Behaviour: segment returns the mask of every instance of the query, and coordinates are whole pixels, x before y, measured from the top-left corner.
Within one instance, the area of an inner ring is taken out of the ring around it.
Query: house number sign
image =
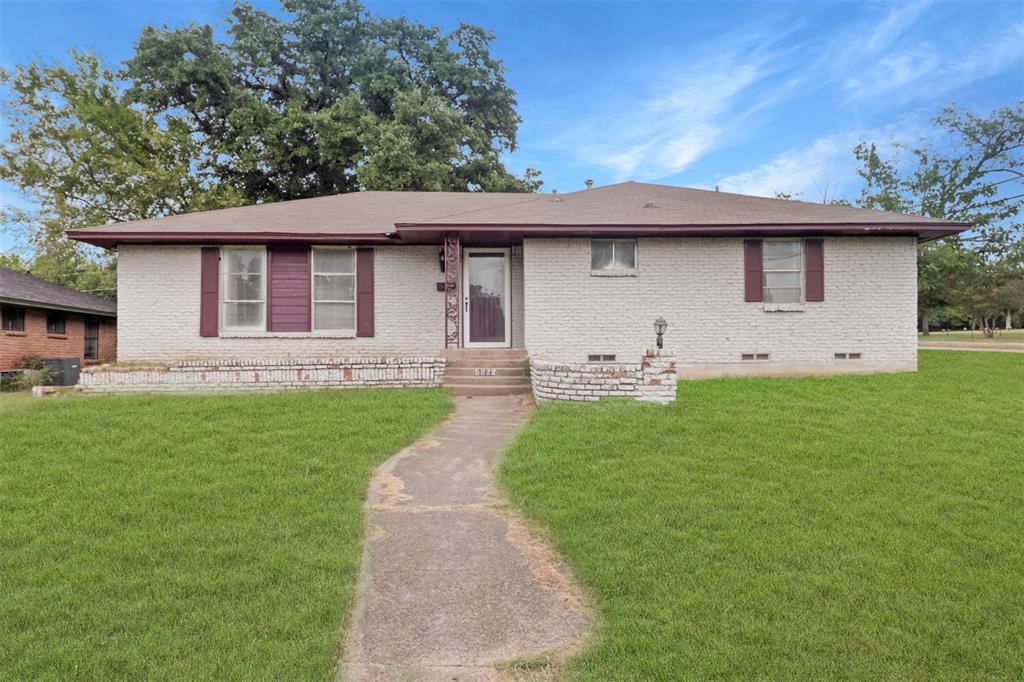
[[[496,376],[498,371],[494,368],[476,368],[474,371],[476,376]]]

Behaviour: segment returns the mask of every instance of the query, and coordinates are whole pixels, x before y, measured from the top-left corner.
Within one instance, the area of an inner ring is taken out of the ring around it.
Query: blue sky
[[[857,193],[856,165],[850,150],[859,141],[915,141],[927,133],[929,118],[950,101],[983,112],[1024,98],[1024,2],[970,2],[846,3],[730,2],[702,3],[578,2],[366,2],[373,11],[452,28],[460,21],[480,25],[495,32],[494,53],[505,62],[508,81],[518,94],[520,114],[519,147],[506,161],[517,172],[529,166],[542,170],[546,190],[574,191],[589,177],[599,185],[627,179],[712,188],[770,196],[777,191],[795,192],[812,201]],[[145,24],[178,26],[190,20],[222,27],[229,2],[0,1],[0,61],[6,68],[33,58],[62,59],[71,45],[94,50],[116,64],[131,56],[133,43]],[[22,203],[9,188],[0,188],[0,201]],[[273,8],[277,3],[258,1],[256,5]]]

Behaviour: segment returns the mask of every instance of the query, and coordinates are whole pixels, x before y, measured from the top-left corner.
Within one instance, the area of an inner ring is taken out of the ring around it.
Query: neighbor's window
[[[265,250],[261,248],[224,248],[222,254],[223,288],[222,286],[223,329],[244,331],[265,329]]]
[[[54,335],[62,335],[66,334],[66,317],[65,313],[51,312],[47,314],[47,334]]]
[[[84,359],[98,359],[99,353],[99,321],[86,319],[85,323],[84,338]]]
[[[764,275],[763,294],[763,302],[780,303],[797,303],[801,301],[802,291],[802,240],[764,240],[763,245],[763,271]]]
[[[314,248],[313,253],[313,330],[346,331],[354,331],[356,319],[355,311],[356,303],[356,253],[353,249],[330,248]]]
[[[13,306],[5,305],[0,308],[0,316],[2,316],[2,329],[5,331],[20,332],[24,332],[25,316],[25,312],[24,308]]]

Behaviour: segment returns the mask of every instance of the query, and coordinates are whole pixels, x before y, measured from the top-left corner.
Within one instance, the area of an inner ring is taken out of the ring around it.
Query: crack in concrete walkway
[[[530,405],[519,396],[456,398],[454,414],[435,431],[381,465],[372,480],[366,505],[369,531],[352,623],[337,678],[355,682],[380,680],[469,682],[502,678],[497,664],[554,651],[568,652],[579,643],[590,625],[589,611],[569,575],[554,560],[550,548],[529,533],[523,521],[498,501],[493,488],[494,469],[501,453],[528,417]]]

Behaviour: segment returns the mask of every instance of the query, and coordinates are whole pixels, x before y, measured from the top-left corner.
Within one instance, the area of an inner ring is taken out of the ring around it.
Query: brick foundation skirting
[[[539,401],[551,400],[594,401],[604,397],[626,397],[648,402],[665,404],[675,400],[677,380],[675,357],[662,355],[649,350],[639,363],[564,363],[541,360],[531,360],[530,366],[531,380],[534,396]]]
[[[386,387],[406,387],[429,388],[442,386],[446,362],[442,357],[410,357],[306,358],[236,360],[179,360],[164,366],[136,366],[122,367],[105,365],[83,369],[76,389],[85,392],[186,392],[193,393],[296,389]]]

